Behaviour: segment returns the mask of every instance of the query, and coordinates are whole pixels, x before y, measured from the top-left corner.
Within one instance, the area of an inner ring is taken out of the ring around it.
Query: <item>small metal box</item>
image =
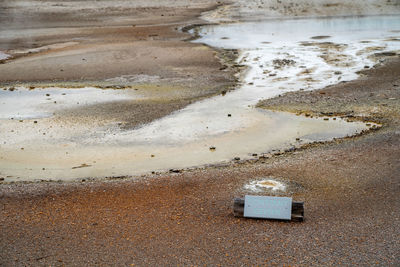
[[[272,219],[291,220],[292,198],[286,197],[280,197],[258,196],[253,196],[245,195],[244,212],[244,217],[257,218]]]

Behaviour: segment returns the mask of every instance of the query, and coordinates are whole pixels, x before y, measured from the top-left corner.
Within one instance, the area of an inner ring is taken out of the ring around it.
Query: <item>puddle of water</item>
[[[58,88],[54,87],[50,88],[36,88],[32,90],[25,87],[13,87],[0,90],[0,119],[35,119],[48,117],[52,116],[54,112],[69,108],[77,108],[86,105],[132,99],[141,97],[133,90],[108,90],[88,87],[76,89],[69,88]]]
[[[256,95],[260,98],[267,98],[276,96],[287,91],[318,89],[343,81],[348,81],[358,78],[356,72],[367,66],[371,67],[376,63],[369,57],[375,53],[387,51],[399,51],[400,45],[396,40],[400,35],[394,35],[393,30],[400,30],[400,16],[375,16],[367,17],[277,20],[208,26],[197,30],[202,37],[195,41],[217,47],[236,49],[243,51],[240,63],[251,68],[245,78],[245,82],[253,84],[251,90],[247,90],[248,94]],[[283,60],[290,60],[291,64],[275,64]],[[371,51],[370,47],[379,47],[378,51]]]
[[[39,121],[36,125],[8,121],[0,128],[14,129],[14,132],[2,132],[2,140],[8,140],[2,146],[0,153],[0,168],[2,175],[13,175],[8,180],[59,179],[68,180],[76,178],[130,175],[137,175],[154,171],[164,171],[170,169],[179,169],[216,163],[226,162],[237,156],[244,160],[254,158],[250,153],[259,153],[295,146],[297,138],[301,138],[303,142],[314,141],[306,138],[308,135],[319,134],[318,140],[328,140],[334,137],[342,137],[366,128],[363,123],[348,123],[342,120],[330,121],[315,118],[311,119],[286,113],[278,113],[267,111],[253,114],[258,117],[244,129],[189,142],[180,142],[165,144],[158,142],[139,142],[133,139],[130,143],[117,137],[111,142],[105,140],[104,136],[118,133],[118,128],[109,126],[87,129],[83,127],[76,128],[57,126],[50,118]],[[84,164],[92,166],[83,168],[73,168]],[[215,146],[215,151],[209,148]]]

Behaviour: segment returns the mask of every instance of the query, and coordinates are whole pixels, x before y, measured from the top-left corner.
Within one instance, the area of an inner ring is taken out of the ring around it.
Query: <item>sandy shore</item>
[[[312,92],[298,92],[262,102],[258,105],[264,108],[306,114],[343,116],[350,119],[370,120],[384,124],[382,129],[357,137],[324,144],[316,144],[271,158],[192,170],[180,173],[116,179],[95,182],[11,184],[0,184],[0,266],[50,266],[115,265],[122,266],[177,265],[245,266],[250,265],[352,265],[399,266],[400,215],[399,210],[400,178],[400,59],[396,57],[373,69],[365,70],[360,79]],[[232,83],[232,70],[220,72],[221,65],[212,50],[201,45],[181,42],[187,35],[174,30],[175,26],[156,26],[158,37],[163,36],[163,45],[148,37],[133,51],[142,51],[141,62],[149,62],[142,68],[137,66],[134,59],[125,66],[131,70],[172,79],[186,74],[196,76],[192,90],[180,98],[159,103],[157,107],[150,103],[144,103],[136,109],[143,112],[143,118],[131,122],[132,126],[145,121],[164,115],[195,99],[220,92],[221,88]],[[97,36],[92,29],[89,40],[80,44],[20,57],[0,66],[1,82],[7,86],[18,81],[25,83],[53,83],[50,79],[57,76],[58,68],[49,74],[51,67],[68,58],[70,65],[63,66],[64,72],[54,83],[63,83],[63,79],[76,84],[89,83],[93,80],[103,81],[123,72],[123,68],[114,74],[114,67],[121,63],[121,59],[112,60],[110,67],[101,72],[79,67],[82,56],[103,46],[104,40],[96,41]],[[232,199],[250,192],[244,186],[265,176],[286,184],[286,192],[265,190],[262,194],[291,196],[296,200],[305,202],[305,223],[291,223],[233,218]],[[126,33],[116,36],[125,40],[108,47],[130,52],[129,40],[138,36],[138,27],[129,27]],[[173,23],[181,24],[185,21],[198,22],[195,16],[212,5],[193,10]],[[43,61],[44,67],[32,73],[25,66],[35,66],[35,60]],[[8,67],[26,71],[25,81],[16,70],[4,74]],[[160,64],[145,60],[158,55],[164,60]],[[166,68],[169,64],[177,64],[178,74]],[[164,49],[170,49],[184,58],[176,63],[176,56]],[[98,114],[100,110],[94,108],[86,113]],[[129,81],[125,82],[113,85],[130,86]],[[100,54],[109,59],[109,51]],[[85,79],[79,79],[79,73],[84,73]],[[114,116],[104,110],[103,116]],[[182,80],[183,84],[191,84],[190,80]],[[209,82],[201,77],[212,77]],[[99,35],[103,34],[107,29],[101,29]]]

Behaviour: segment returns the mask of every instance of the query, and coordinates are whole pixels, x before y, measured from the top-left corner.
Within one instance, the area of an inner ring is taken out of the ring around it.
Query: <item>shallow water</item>
[[[370,57],[375,53],[400,50],[399,34],[400,26],[400,16],[374,16],[372,17],[359,17],[277,20],[208,26],[201,28],[198,32],[202,37],[195,41],[218,47],[239,49],[243,52],[239,62],[249,67],[249,71],[245,78],[245,82],[253,84],[244,88],[236,93],[241,97],[251,98],[257,101],[261,98],[270,98],[289,91],[319,89],[338,82],[353,80],[359,76],[355,73],[367,66],[372,67],[376,62]]]
[[[104,135],[111,135],[118,132],[117,127],[102,127],[88,128],[80,126],[76,128],[48,119],[39,120],[36,125],[29,122],[20,123],[8,121],[1,127],[15,130],[1,135],[6,141],[2,146],[0,153],[0,167],[2,175],[11,175],[5,180],[14,181],[42,179],[69,180],[77,178],[135,175],[172,169],[179,169],[231,161],[234,156],[243,159],[256,158],[265,152],[273,152],[318,140],[322,141],[355,133],[367,128],[364,124],[359,122],[349,123],[342,120],[326,121],[321,118],[307,118],[286,113],[263,111],[254,118],[254,123],[244,129],[193,141],[181,142],[171,144],[134,141],[130,142],[115,137],[112,142],[104,141]],[[215,146],[215,151],[209,148]]]
[[[368,128],[365,123],[357,122],[350,123],[343,120],[325,120],[321,118],[307,118],[292,114],[267,111],[255,108],[258,101],[278,95],[288,91],[318,89],[337,82],[357,78],[356,71],[376,63],[370,55],[379,52],[399,49],[400,42],[396,41],[399,34],[394,32],[400,25],[393,17],[369,17],[371,18],[291,20],[212,26],[199,29],[203,37],[196,41],[227,48],[241,48],[240,63],[250,67],[243,79],[243,85],[232,92],[194,103],[181,110],[137,129],[128,130],[122,129],[115,123],[94,124],[66,124],[62,119],[51,117],[54,107],[50,101],[61,101],[65,96],[58,87],[49,94],[55,98],[48,100],[40,90],[21,90],[22,94],[19,98],[17,92],[2,92],[8,98],[1,110],[0,139],[4,140],[0,154],[0,171],[7,180],[61,179],[66,180],[78,178],[132,175],[220,163],[230,161],[235,157],[250,159],[264,153],[269,153],[315,141],[324,141],[356,134]],[[76,89],[78,99],[83,95],[88,102],[117,101],[138,97],[121,90],[92,89]],[[39,117],[38,124],[10,120],[10,116],[30,118]],[[26,109],[18,106],[18,99],[34,103]],[[70,95],[70,102],[66,101],[64,107],[74,108],[75,95]]]

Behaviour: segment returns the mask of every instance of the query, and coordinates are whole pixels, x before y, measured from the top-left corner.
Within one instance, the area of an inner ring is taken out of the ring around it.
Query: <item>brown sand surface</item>
[[[178,173],[98,182],[66,183],[5,184],[0,187],[0,254],[1,264],[7,266],[44,265],[140,265],[349,265],[399,266],[400,215],[399,194],[400,155],[398,102],[392,105],[384,99],[383,112],[370,116],[382,122],[384,126],[381,130],[358,137],[325,144],[314,145],[302,150],[255,162],[245,162]],[[363,107],[369,101],[380,101],[379,95],[384,93],[393,101],[398,101],[400,93],[400,64],[397,59],[369,72],[368,75],[356,81],[331,87],[315,92],[298,92],[296,97],[288,95],[261,104],[271,108],[275,105],[284,110],[289,109],[296,103],[304,112],[318,112],[319,103],[324,107],[334,97],[330,110],[335,113],[348,112],[347,107]],[[232,212],[232,198],[248,193],[243,187],[250,182],[265,177],[271,177],[289,186],[285,193],[266,191],[262,194],[291,196],[296,200],[305,201],[305,223],[294,223],[234,218]],[[308,103],[309,95],[314,96],[312,103]]]
[[[307,148],[254,162],[241,162],[172,174],[125,178],[94,182],[13,184],[0,183],[0,266],[59,266],[106,265],[129,266],[186,265],[306,265],[363,265],[400,266],[400,203],[400,142],[400,60],[394,59],[382,66],[365,72],[365,76],[356,81],[336,85],[314,92],[298,92],[260,103],[265,108],[303,113],[327,114],[372,120],[383,123],[383,128],[365,135],[326,144],[311,145]],[[31,41],[34,48],[59,42],[70,42],[73,35],[79,43],[67,47],[25,54],[0,66],[1,83],[51,83],[50,79],[56,78],[55,85],[64,79],[85,83],[104,81],[124,71],[119,65],[126,57],[113,57],[109,54],[144,53],[139,59],[145,66],[137,66],[128,60],[129,74],[143,74],[173,78],[186,73],[197,78],[181,82],[201,91],[192,95],[185,93],[183,102],[217,92],[215,84],[227,84],[232,74],[218,71],[221,66],[212,50],[202,46],[180,42],[186,35],[165,26],[154,26],[158,36],[143,33],[146,43],[134,44],[135,49],[130,48],[129,41],[142,38],[130,21],[122,24],[113,18],[110,24],[121,32],[110,38],[107,28],[94,29],[90,24],[101,25],[104,21],[96,20],[98,13],[87,17],[87,23],[77,30],[76,22],[50,9],[49,18],[60,17],[60,25],[69,20],[72,29],[63,41],[59,35]],[[266,191],[262,194],[291,196],[296,200],[305,202],[305,222],[297,223],[234,218],[232,212],[232,198],[249,193],[243,187],[250,182],[269,176],[288,185],[287,192]],[[205,5],[197,9],[182,8],[181,18],[167,23],[195,22],[200,10],[212,7]],[[92,65],[97,71],[81,67],[82,55],[91,55]],[[162,116],[163,105],[152,111],[153,104],[137,109]],[[16,39],[13,49],[27,49],[27,39]],[[169,49],[181,53],[184,60],[164,54]],[[85,114],[102,114],[96,107],[90,107]],[[112,66],[102,68],[97,64],[103,60]],[[35,62],[43,62],[43,69],[35,69]],[[155,60],[145,62],[153,57],[160,57],[162,65]],[[34,18],[31,25],[40,25],[41,20]],[[7,49],[3,38],[0,42],[1,49]],[[151,16],[149,22],[161,24]],[[148,14],[160,14],[149,8]],[[56,76],[61,66],[64,74]],[[212,77],[207,88],[207,79],[201,77]],[[43,3],[60,4],[53,1],[42,1]],[[143,122],[150,119],[143,114]],[[98,56],[98,51],[108,51]],[[161,16],[161,23],[167,16]]]

